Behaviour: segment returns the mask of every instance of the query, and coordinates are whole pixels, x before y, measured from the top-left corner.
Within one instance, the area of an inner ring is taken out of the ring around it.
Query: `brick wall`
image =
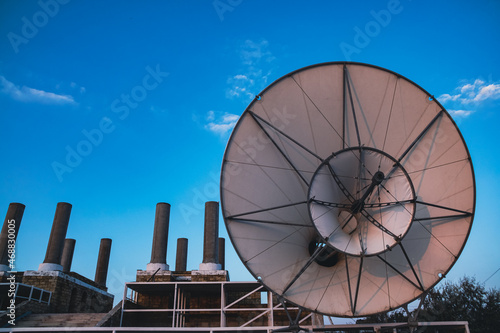
[[[91,280],[73,274],[73,276],[60,272],[48,272],[28,271],[23,275],[22,283],[40,288],[52,292],[52,296],[50,304],[50,311],[56,313],[65,313],[78,312],[89,313],[96,312],[100,313],[110,311],[112,308],[114,296],[87,282]]]
[[[154,276],[154,282],[171,282],[172,280],[172,272],[170,271],[163,271],[159,270]],[[145,282],[149,281],[149,280],[155,272],[153,271],[149,271],[137,270],[136,278],[136,282]]]
[[[228,271],[223,270],[211,271],[204,271],[195,270],[191,271],[191,281],[196,282],[206,282],[225,281],[229,281],[229,276]]]

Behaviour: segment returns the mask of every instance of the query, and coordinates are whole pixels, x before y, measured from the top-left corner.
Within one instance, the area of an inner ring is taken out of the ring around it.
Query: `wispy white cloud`
[[[249,78],[245,75],[240,74],[236,75],[232,78],[234,79],[237,80],[246,80]]]
[[[267,85],[269,76],[271,75],[270,64],[275,58],[269,50],[269,44],[267,40],[264,40],[257,42],[251,40],[247,40],[240,46],[239,55],[242,62],[242,68],[240,69],[238,74],[232,76],[227,79],[228,87],[226,91],[226,97],[230,99],[241,98],[246,102],[250,101],[259,92]]]
[[[241,62],[241,66],[235,74],[227,78],[226,98],[231,99],[238,99],[246,103],[252,100],[268,83],[268,79],[271,73],[270,64],[275,58],[269,50],[269,44],[267,40],[262,40],[257,42],[250,40],[246,40],[240,46],[238,51]],[[224,113],[211,110],[206,113],[204,127],[215,134],[223,136],[232,130],[238,121],[239,116],[231,113]]]
[[[206,117],[205,117],[208,122],[205,126],[206,129],[216,134],[220,135],[224,135],[234,128],[240,116],[233,114],[216,112],[212,111],[208,111]]]
[[[249,90],[253,85],[253,81],[246,78],[244,79],[237,79],[234,77],[229,79],[228,79],[227,83],[231,86],[227,89],[226,93],[226,97],[230,98],[241,97],[247,97],[251,99],[256,95],[252,94]]]
[[[22,102],[33,103],[50,104],[55,105],[70,104],[76,104],[73,97],[70,95],[64,95],[58,94],[24,86],[19,86],[8,80],[3,76],[0,75],[0,92],[11,97],[11,98]]]
[[[215,112],[211,110],[212,111],[208,111],[206,118],[207,121],[211,121],[215,120]]]
[[[445,103],[449,101],[456,101],[461,96],[460,94],[454,95],[447,94],[443,94],[436,99],[438,99],[440,103]]]
[[[251,40],[246,40],[241,47],[241,57],[245,65],[253,66],[257,63],[262,62],[260,61],[270,62],[275,59],[275,58],[269,50],[268,51],[269,43],[266,39],[259,42],[255,42]]]
[[[446,93],[441,95],[437,98],[442,104],[450,108],[449,112],[452,116],[464,118],[469,116],[476,111],[470,109],[476,109],[488,102],[495,101],[500,99],[500,83],[496,82],[491,83],[487,83],[483,80],[477,79],[473,81],[465,81],[460,85],[454,89],[454,93],[450,94]]]
[[[84,94],[86,92],[86,88],[82,86],[80,86],[74,82],[71,82],[70,85],[71,88],[76,89],[78,90],[80,94]]]
[[[465,110],[448,110],[448,111],[453,117],[462,118],[468,117],[470,115],[475,111]]]
[[[477,102],[483,101],[489,99],[495,100],[500,99],[500,84],[489,84],[489,85],[481,87],[478,93],[474,96],[474,101]]]
[[[442,103],[444,103],[452,101],[456,101],[465,104],[477,103],[482,102],[488,100],[495,100],[500,99],[500,83],[494,83],[486,84],[483,80],[477,79],[472,83],[465,83],[454,89],[459,93],[453,95],[449,94],[443,94],[437,98]]]

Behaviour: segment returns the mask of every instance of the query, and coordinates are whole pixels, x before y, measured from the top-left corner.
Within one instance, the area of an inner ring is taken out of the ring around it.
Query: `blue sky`
[[[477,192],[476,216],[470,237],[463,253],[446,279],[454,281],[467,273],[488,286],[500,288],[500,272],[489,278],[500,267],[499,222],[495,210],[498,205],[500,178],[497,131],[500,118],[500,67],[499,63],[500,3],[496,1],[364,1],[354,4],[344,1],[252,1],[246,0],[188,1],[98,1],[64,0],[18,1],[0,1],[0,205],[5,213],[10,202],[24,202],[26,208],[17,243],[17,270],[36,270],[43,260],[57,202],[64,201],[74,204],[67,237],[77,239],[72,269],[90,278],[94,277],[100,238],[113,238],[108,284],[110,291],[121,297],[124,282],[134,280],[136,269],[144,269],[150,258],[155,206],[158,201],[172,204],[167,263],[175,266],[175,244],[178,237],[189,237],[188,269],[196,269],[202,260],[203,206],[206,200],[219,200],[218,181],[223,154],[231,129],[252,98],[273,81],[293,70],[319,62],[348,60],[370,63],[402,74],[436,96],[454,117],[468,145],[475,168]],[[233,281],[251,279],[227,240],[227,265]],[[228,238],[221,217],[220,235]]]

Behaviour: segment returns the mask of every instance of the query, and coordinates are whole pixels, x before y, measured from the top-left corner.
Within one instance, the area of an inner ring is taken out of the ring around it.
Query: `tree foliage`
[[[402,308],[396,310],[388,312],[381,313],[369,316],[368,317],[356,320],[356,324],[371,323],[396,323],[407,322],[408,320],[407,314],[405,312]]]
[[[424,302],[423,312],[418,316],[424,320],[441,321],[468,321],[471,333],[475,332],[488,333],[497,333],[500,327],[500,291],[497,289],[486,290],[484,286],[471,277],[463,277],[458,284],[447,282],[443,287],[430,291]]]
[[[446,282],[443,286],[430,290],[424,300],[422,309],[417,315],[417,321],[469,321],[469,328],[471,333],[498,333],[500,328],[500,290],[496,289],[487,290],[484,286],[471,277],[465,276],[458,283]],[[386,313],[371,316],[357,321],[357,323],[373,323],[404,322],[408,321],[408,314],[402,308],[394,311]],[[441,328],[438,332],[445,332]]]

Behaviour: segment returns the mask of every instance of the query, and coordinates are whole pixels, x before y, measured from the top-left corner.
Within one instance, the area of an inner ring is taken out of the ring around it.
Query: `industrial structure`
[[[16,228],[14,236],[10,238],[15,240],[20,227],[25,206],[19,203],[10,203],[7,213],[0,238],[0,250],[2,257],[0,276],[2,284],[2,289],[0,301],[3,309],[7,308],[13,298],[8,295],[12,281],[15,285],[16,315],[17,319],[28,313],[95,313],[108,312],[112,308],[114,296],[107,292],[106,281],[111,243],[111,239],[102,239],[97,264],[95,279],[91,280],[71,270],[72,257],[75,245],[75,240],[65,238],[70,216],[72,205],[68,203],[60,202],[57,206],[44,261],[39,266],[38,270],[30,270],[22,272],[11,272],[9,268],[8,253],[8,221],[15,221]],[[8,312],[3,315],[2,323],[8,323]]]
[[[269,329],[288,325],[289,321],[287,313],[295,316],[299,315],[299,309],[295,307],[284,309],[282,303],[258,282],[229,282],[229,274],[225,267],[225,239],[219,237],[219,202],[206,202],[203,259],[198,270],[187,271],[188,238],[178,238],[175,270],[171,270],[166,261],[170,208],[169,203],[157,203],[156,208],[151,258],[145,270],[137,270],[136,280],[125,284],[123,299],[113,308],[113,296],[107,292],[106,282],[112,241],[108,238],[101,239],[94,281],[70,270],[76,240],[65,238],[72,206],[68,203],[58,203],[44,261],[39,266],[38,270],[12,273],[9,269],[7,250],[8,221],[15,220],[17,237],[25,206],[19,203],[10,204],[5,220],[0,243],[2,257],[0,293],[0,324],[6,329],[56,327],[64,326],[93,327],[162,327],[171,329],[192,327],[220,328],[257,327]],[[300,312],[300,322],[311,327],[314,317],[311,313]],[[15,326],[9,316],[10,299],[15,299]],[[10,276],[14,276],[15,291],[13,296],[9,296]]]

